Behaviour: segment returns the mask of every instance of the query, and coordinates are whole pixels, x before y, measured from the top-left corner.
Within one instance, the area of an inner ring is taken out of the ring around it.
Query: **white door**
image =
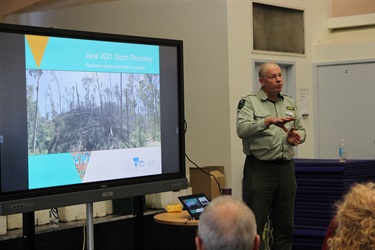
[[[325,159],[338,159],[338,151],[340,139],[344,139],[347,157],[349,159],[375,159],[375,148],[374,144],[375,136],[375,62],[370,62],[352,63],[325,65],[318,65],[316,69],[316,76],[317,80],[315,117],[316,158]]]

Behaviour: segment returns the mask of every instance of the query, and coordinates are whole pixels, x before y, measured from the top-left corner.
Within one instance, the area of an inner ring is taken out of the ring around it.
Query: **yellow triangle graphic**
[[[30,35],[26,35],[26,38],[29,44],[31,51],[33,55],[38,68],[40,68],[40,66],[44,53],[46,47],[48,42],[49,37],[43,36]]]

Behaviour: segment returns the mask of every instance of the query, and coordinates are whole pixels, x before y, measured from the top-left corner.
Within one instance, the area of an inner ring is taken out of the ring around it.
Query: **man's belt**
[[[274,164],[279,165],[285,164],[290,162],[291,160],[282,159],[272,160],[261,160],[252,155],[250,155],[246,156],[254,159],[256,159],[254,160],[265,162]]]

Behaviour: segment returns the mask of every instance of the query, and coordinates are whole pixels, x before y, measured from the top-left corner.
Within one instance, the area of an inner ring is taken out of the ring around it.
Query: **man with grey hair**
[[[198,233],[195,239],[196,247],[197,250],[256,250],[259,248],[260,238],[257,233],[255,216],[249,207],[242,201],[226,195],[215,198],[205,209],[199,218]]]
[[[237,134],[242,141],[243,151],[246,156],[243,174],[244,195],[247,204],[255,214],[257,222],[258,234],[262,235],[269,214],[271,214],[273,233],[273,248],[280,250],[291,250],[292,246],[294,227],[294,202],[297,186],[295,174],[295,166],[293,158],[295,154],[294,148],[304,142],[306,137],[306,132],[302,125],[302,118],[293,99],[281,93],[284,83],[281,68],[276,63],[265,63],[260,66],[259,75],[260,88],[256,93],[245,96],[239,102],[237,110]],[[259,248],[263,250],[266,244],[262,242]]]

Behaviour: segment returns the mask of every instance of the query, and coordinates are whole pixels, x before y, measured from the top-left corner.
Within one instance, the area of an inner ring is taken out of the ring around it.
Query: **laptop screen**
[[[178,197],[178,198],[190,215],[191,217],[195,219],[199,219],[200,214],[204,211],[204,207],[208,205],[209,201],[206,196],[202,193],[198,194],[196,194]]]

